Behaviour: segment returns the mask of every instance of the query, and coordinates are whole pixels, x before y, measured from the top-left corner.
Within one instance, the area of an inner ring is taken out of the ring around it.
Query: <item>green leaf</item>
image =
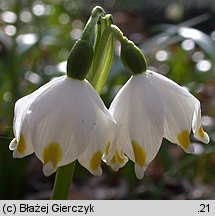
[[[191,39],[203,50],[208,54],[214,58],[215,58],[215,44],[211,38],[206,34],[196,29],[192,28],[185,27],[181,27],[180,29],[179,27],[178,34],[183,37]]]
[[[181,32],[183,28],[191,29],[190,27],[203,22],[209,19],[209,15],[207,14],[203,14],[201,15],[193,18],[178,24],[179,25],[167,24],[161,24],[157,25],[152,29],[155,31],[161,31],[161,32],[151,37],[147,40],[141,45],[141,49],[143,50],[144,54],[150,54],[152,50],[156,50],[158,49],[167,47],[173,44],[175,44],[183,40],[184,36]],[[200,31],[198,31],[202,34],[199,35],[206,35],[207,37],[205,44],[211,44],[211,42],[208,43],[209,39],[212,41],[207,35]],[[195,41],[202,49],[206,49],[202,47],[204,44],[200,41],[195,40]],[[212,54],[213,57],[214,55],[215,54],[207,49],[208,45],[206,45],[207,52],[206,50],[205,50],[208,54]],[[200,43],[202,44],[200,46],[199,42]],[[204,36],[201,38],[205,38]],[[211,46],[214,47],[214,46],[215,45]]]

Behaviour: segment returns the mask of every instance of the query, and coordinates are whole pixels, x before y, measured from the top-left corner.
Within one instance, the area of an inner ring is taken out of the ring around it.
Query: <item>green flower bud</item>
[[[94,17],[98,15],[98,14],[102,14],[105,15],[105,12],[103,8],[99,6],[95,6],[97,7],[94,7],[91,13],[92,17]]]
[[[103,18],[106,19],[106,23],[107,21],[110,25],[111,24],[114,22],[113,17],[111,14],[105,14],[107,15]]]
[[[93,59],[93,46],[88,42],[84,40],[78,40],[74,45],[69,55],[67,62],[67,76],[76,79],[83,80],[86,76],[91,66]]]
[[[133,75],[138,74],[140,74],[146,71],[147,69],[147,65],[146,61],[142,52],[136,45],[129,41],[127,43],[123,44],[122,43],[121,52],[121,60],[123,64]]]

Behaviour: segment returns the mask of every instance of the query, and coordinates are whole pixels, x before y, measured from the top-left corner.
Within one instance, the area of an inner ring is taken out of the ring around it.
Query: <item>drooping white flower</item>
[[[194,152],[194,148],[190,141],[191,128],[195,137],[205,143],[209,143],[209,137],[204,131],[201,125],[201,117],[200,102],[189,92],[174,82],[160,74],[147,70],[147,72],[132,76],[116,95],[109,109],[120,128],[118,141],[116,141],[116,144],[109,147],[108,152],[106,150],[105,158],[106,162],[116,171],[126,163],[126,155],[133,161],[135,162],[135,170],[137,178],[143,178],[144,172],[148,165],[155,157],[160,147],[163,137],[178,145],[186,152],[190,153]],[[113,159],[118,153],[120,160]]]
[[[10,144],[10,149],[13,150],[13,157],[20,158],[35,152],[36,156],[44,163],[43,170],[45,175],[47,176],[55,172],[58,167],[68,164],[77,159],[81,165],[88,169],[93,175],[101,175],[102,171],[101,166],[101,161],[102,155],[108,143],[112,143],[114,135],[115,122],[109,113],[104,104],[92,86],[85,80],[82,81],[63,76],[49,82],[34,92],[18,100],[15,105],[14,128],[15,137]]]

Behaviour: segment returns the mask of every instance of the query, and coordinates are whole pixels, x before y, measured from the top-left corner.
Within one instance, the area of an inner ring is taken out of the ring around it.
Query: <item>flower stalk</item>
[[[69,164],[58,168],[57,173],[55,179],[52,195],[51,199],[54,200],[63,200],[67,199],[70,191],[71,184],[73,177],[75,166],[76,161],[75,163],[75,161]]]
[[[105,11],[100,7],[99,6],[95,7],[92,11],[91,16],[86,25],[83,32],[81,39],[84,40],[89,41],[89,40],[94,29],[96,25],[100,19],[101,17],[105,16]]]

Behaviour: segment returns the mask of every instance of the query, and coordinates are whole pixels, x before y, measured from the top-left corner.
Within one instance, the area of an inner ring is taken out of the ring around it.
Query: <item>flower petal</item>
[[[56,78],[47,83],[32,93],[19,99],[15,104],[14,115],[14,120],[13,127],[15,136],[17,140],[19,140],[20,132],[21,134],[22,124],[23,122],[27,113],[29,107],[36,97],[37,97],[45,91],[49,89],[51,87],[53,87],[54,83],[55,83],[64,78],[66,76],[61,76],[63,77]]]
[[[128,162],[128,158],[126,157],[124,152],[121,147],[121,146],[118,145],[118,141],[116,139],[117,136],[115,136],[115,140],[113,142],[111,146],[111,142],[110,144],[109,142],[105,148],[105,151],[103,157],[103,161],[108,165],[116,172]]]
[[[13,139],[9,146],[10,150],[13,150],[13,157],[16,158],[20,158],[30,154],[33,153],[33,148],[31,140],[31,134],[29,130],[29,127],[27,119],[27,115],[28,109],[31,104],[34,100],[37,97],[49,88],[56,82],[61,79],[62,79],[62,77],[54,79],[45,85],[44,85],[34,92],[18,100],[15,105],[14,114],[14,119],[13,128],[15,136],[15,139]]]
[[[58,143],[51,143],[46,147],[44,148],[43,155],[44,164],[43,171],[46,176],[48,176],[52,174],[52,173],[56,171],[58,163],[59,163],[62,158],[63,155],[60,144]]]
[[[109,118],[107,118],[106,114],[102,110],[97,107],[95,107],[96,113],[97,111],[96,120],[96,125],[95,127],[91,133],[92,136],[90,138],[91,142],[77,160],[81,163],[82,167],[83,166],[89,170],[93,175],[100,175],[102,174],[101,165],[101,159],[107,145],[112,143],[113,141],[114,135],[114,131],[116,127],[116,124]]]
[[[21,158],[28,155],[33,153],[34,152],[31,140],[31,134],[29,130],[28,123],[25,117],[22,123],[22,127],[21,131],[19,135],[19,139],[18,141],[15,137],[12,141],[9,146],[9,149],[14,151],[13,153],[13,157],[16,158]]]
[[[121,128],[119,142],[119,144],[125,153],[131,160],[135,161],[135,170],[136,174],[139,179],[143,178],[144,172],[149,163],[153,160],[157,153],[160,147],[162,141],[164,126],[164,112],[163,107],[164,107],[161,95],[159,91],[155,85],[151,82],[147,74],[140,74],[132,77],[122,88],[114,99],[111,105],[110,110],[114,118]]]
[[[110,130],[109,124],[115,124],[108,113],[101,99],[87,81],[80,81],[65,77],[64,79],[59,80],[51,90],[43,92],[39,97],[35,99],[29,108],[28,117],[32,138],[32,142],[36,155],[43,163],[47,164],[47,170],[44,166],[44,171],[49,174],[55,171],[57,167],[65,165],[79,158],[85,151],[89,147],[94,145],[98,146],[98,143],[105,142],[101,137],[96,136],[98,129],[103,128],[103,134],[109,135],[108,131]],[[48,162],[53,162],[51,157],[46,163],[44,153],[49,146],[54,143],[57,143],[62,156],[55,164],[53,163],[49,164]],[[94,149],[96,152],[103,149]],[[104,123],[106,119],[108,123]]]
[[[200,104],[198,100],[193,95],[183,88],[171,80],[157,73],[151,71],[147,71],[152,81],[159,89],[162,95],[164,101],[165,109],[165,122],[164,137],[172,142],[177,144],[185,150],[186,152],[191,153],[195,150],[191,143],[189,136],[196,111],[197,113],[198,120],[193,124],[196,126],[193,126],[194,132],[196,134],[196,130],[195,127],[200,128]],[[199,137],[196,135],[198,139]],[[203,135],[206,136],[206,134]]]
[[[208,144],[210,140],[208,134],[204,131],[202,126],[201,123],[201,113],[200,104],[199,102],[196,106],[196,108],[194,114],[192,125],[192,127],[194,135],[195,138],[205,143],[206,144]]]

